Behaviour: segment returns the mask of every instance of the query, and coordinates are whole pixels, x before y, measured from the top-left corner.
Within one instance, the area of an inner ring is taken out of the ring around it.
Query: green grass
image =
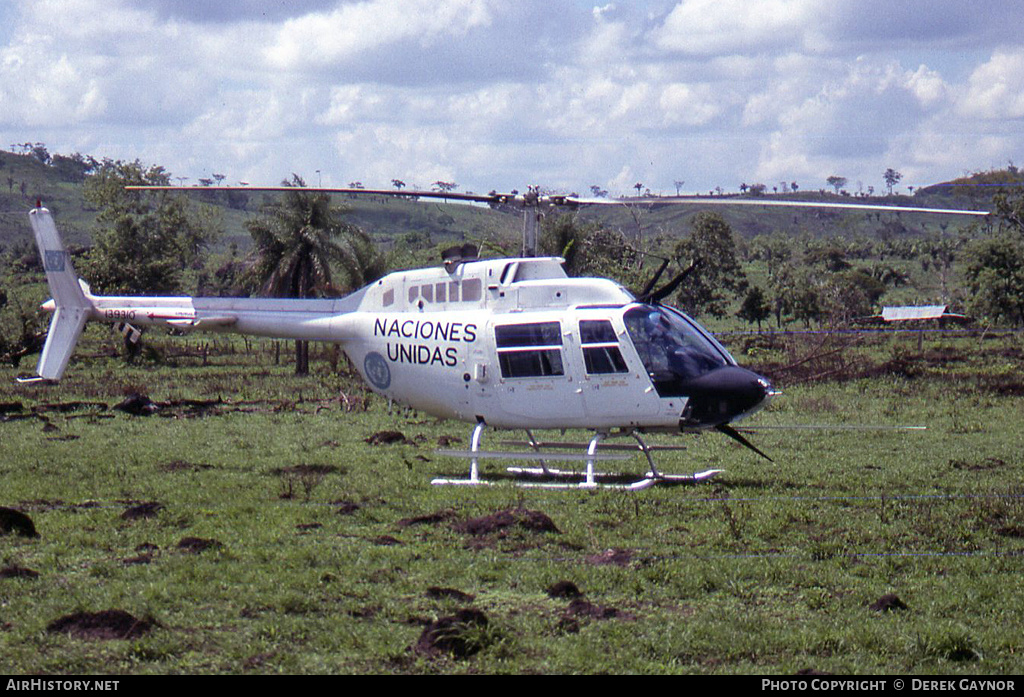
[[[0,373],[0,403],[21,401],[24,413],[73,400],[117,404],[129,390],[144,390],[154,401],[224,398],[216,413],[134,416],[93,406],[0,422],[0,504],[29,513],[41,537],[0,536],[0,567],[17,565],[38,571],[36,579],[0,579],[0,671],[11,673],[791,673],[807,668],[836,673],[1016,673],[1022,670],[1024,597],[1018,588],[1024,549],[1023,404],[1004,389],[1022,370],[1018,339],[957,338],[925,343],[920,374],[781,385],[786,393],[751,423],[928,424],[927,432],[765,431],[749,437],[777,461],[772,465],[717,434],[679,437],[688,451],[661,453],[658,464],[677,473],[721,466],[726,474],[706,485],[647,490],[642,493],[435,488],[428,481],[437,474],[464,476],[466,465],[432,453],[442,434],[468,440],[469,426],[394,408],[319,361],[313,378],[294,378],[289,364],[274,365],[273,343],[214,340],[205,367],[196,340],[150,339],[165,351],[165,362],[135,365],[102,356],[113,343],[91,328],[63,382],[57,387],[15,387],[13,368]],[[425,595],[433,585],[469,592],[490,621],[474,638],[483,649],[467,659],[412,652],[425,624],[464,605]],[[48,633],[47,624],[68,613],[117,608],[160,625],[139,639],[98,641]],[[561,532],[473,536],[457,531],[454,522],[517,507],[544,512]],[[561,579],[575,582],[591,603],[619,611],[616,618],[566,617],[569,600],[549,598],[544,590]],[[886,361],[896,351],[917,351],[914,338],[895,346],[880,340],[855,349],[866,363]],[[364,439],[381,429],[400,429],[412,443],[373,446]],[[185,536],[217,540],[223,546],[193,555],[177,548]],[[124,520],[125,509],[151,500],[165,507],[150,519]],[[898,595],[908,609],[883,614],[867,607],[888,592]],[[335,468],[319,477],[280,470],[301,465]],[[439,523],[399,524],[435,512],[449,516]],[[608,550],[621,550],[627,565],[601,564]],[[767,362],[807,348],[788,345]],[[124,563],[149,553],[149,563]]]

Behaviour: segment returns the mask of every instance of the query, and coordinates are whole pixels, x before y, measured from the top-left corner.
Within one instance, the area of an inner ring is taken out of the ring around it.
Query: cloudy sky
[[[585,194],[594,183],[620,195],[640,181],[654,192],[696,191],[795,181],[804,189],[825,187],[828,175],[845,176],[850,190],[883,189],[882,174],[888,166],[903,172],[902,186],[934,183],[973,171],[1024,163],[1024,8],[1019,0],[671,0],[588,2],[574,0],[1,0],[0,5],[0,148],[28,141],[45,143],[52,153],[81,153],[162,165],[192,183],[217,171],[233,182],[274,184],[295,171],[312,184],[388,186],[394,177],[427,189],[435,180],[456,181],[462,190],[522,189],[530,183]]]

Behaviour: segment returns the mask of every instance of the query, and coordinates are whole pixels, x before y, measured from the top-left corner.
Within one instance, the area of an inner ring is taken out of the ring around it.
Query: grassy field
[[[1024,548],[1024,350],[1019,336],[928,338],[918,353],[916,337],[866,337],[828,358],[815,337],[767,341],[728,337],[738,359],[773,376],[786,393],[751,424],[927,424],[924,432],[767,430],[748,436],[776,461],[772,465],[718,434],[678,437],[689,449],[658,457],[665,471],[726,470],[710,484],[633,492],[431,488],[433,475],[464,476],[466,464],[434,455],[440,438],[468,439],[469,426],[398,409],[369,393],[326,350],[310,378],[293,378],[286,344],[276,365],[274,343],[148,336],[164,357],[135,365],[108,356],[115,344],[103,328],[90,327],[64,381],[57,387],[15,387],[12,367],[0,372],[0,505],[30,515],[39,536],[0,535],[0,645],[0,673],[798,673],[1020,673],[1024,667],[1024,594],[1019,590]],[[119,638],[99,638],[104,631],[53,623],[74,613],[129,612],[136,624],[108,625]],[[159,407],[150,415],[132,415],[113,408],[131,393],[145,393]],[[402,441],[376,444],[382,431],[401,431]],[[457,616],[444,633],[431,622]],[[798,363],[817,348],[822,358]]]

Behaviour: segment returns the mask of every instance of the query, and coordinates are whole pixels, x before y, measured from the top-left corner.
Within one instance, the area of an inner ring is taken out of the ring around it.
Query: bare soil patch
[[[128,508],[121,515],[122,520],[131,520],[148,519],[156,517],[159,512],[165,508],[161,503],[154,501],[142,503]]]
[[[402,528],[418,525],[434,525],[456,518],[456,512],[450,508],[433,513],[401,519],[395,524],[399,527]]]
[[[207,539],[195,537],[183,537],[176,546],[180,551],[192,554],[196,554],[213,549],[220,549],[224,547],[223,543],[215,539]]]
[[[144,635],[159,625],[152,619],[139,619],[124,610],[114,609],[94,613],[80,612],[67,615],[51,622],[47,627],[48,633],[69,634],[77,638],[102,640],[115,639],[134,639]]]
[[[332,502],[332,505],[337,506],[337,515],[352,515],[362,507],[359,503],[345,499]]]
[[[896,594],[887,594],[882,596],[868,607],[869,609],[880,612],[889,612],[908,609],[908,607]]]
[[[452,588],[432,586],[426,590],[425,595],[428,599],[443,600],[451,600],[463,603],[471,603],[476,599],[474,595]]]
[[[633,558],[633,554],[630,550],[617,548],[606,550],[599,554],[587,556],[586,560],[589,564],[598,566],[605,565],[615,565],[625,567],[629,565]]]
[[[4,507],[0,507],[0,534],[16,534],[23,537],[32,538],[38,538],[39,534],[36,529],[32,520],[28,515],[14,509]]]
[[[580,598],[584,595],[575,584],[570,581],[564,580],[555,583],[546,589],[546,593],[549,597],[557,599],[573,599]]]
[[[39,573],[31,569],[15,565],[11,565],[0,569],[0,579],[19,578],[23,578],[34,579],[39,577]]]
[[[560,531],[552,520],[544,513],[523,508],[501,510],[488,515],[470,519],[457,523],[453,527],[456,531],[476,536],[489,535],[502,535],[510,530],[515,529],[538,533],[551,533],[560,534]]]
[[[138,393],[131,393],[123,400],[112,408],[135,416],[145,416],[150,415],[158,411],[160,407],[156,404],[146,395]]]
[[[365,442],[371,445],[376,445],[406,443],[411,443],[404,434],[398,431],[387,430],[383,430],[373,434],[365,439]]]
[[[421,655],[434,656],[441,654],[448,654],[456,658],[467,658],[479,652],[486,644],[485,632],[489,623],[488,617],[481,611],[473,608],[466,608],[458,610],[454,615],[442,617],[430,623],[423,631],[413,648],[414,652]]]
[[[197,472],[213,469],[213,466],[205,463],[193,463],[182,460],[173,460],[159,466],[158,469],[164,472],[182,472],[186,471]]]

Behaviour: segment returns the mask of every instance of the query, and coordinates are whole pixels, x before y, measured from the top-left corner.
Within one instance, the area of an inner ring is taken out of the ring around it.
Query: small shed
[[[948,312],[948,305],[928,305],[926,306],[897,306],[883,307],[880,318],[886,322],[918,321],[929,320],[940,320],[951,319],[959,321],[966,321],[968,317],[962,314]]]

